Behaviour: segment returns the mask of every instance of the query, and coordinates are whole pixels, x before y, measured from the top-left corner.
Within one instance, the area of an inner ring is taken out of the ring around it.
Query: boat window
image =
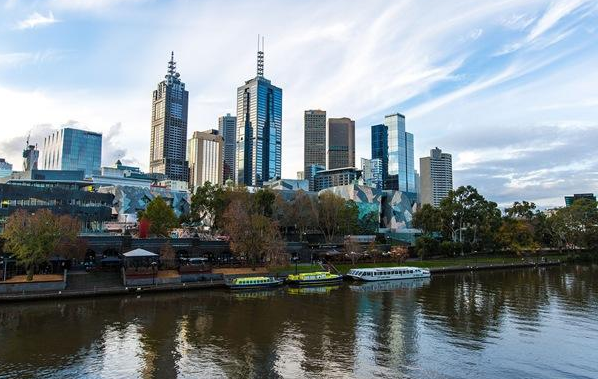
[[[413,273],[413,270],[410,270],[410,273]]]

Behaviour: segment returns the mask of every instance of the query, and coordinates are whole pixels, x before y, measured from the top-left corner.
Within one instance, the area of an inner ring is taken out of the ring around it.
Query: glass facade
[[[223,169],[224,181],[229,179],[234,180],[235,178],[236,156],[236,117],[229,114],[219,117],[219,133],[224,138],[223,155],[224,165]]]
[[[281,177],[281,145],[282,123],[282,90],[263,77],[257,76],[238,88],[237,97],[237,122],[236,183],[251,186],[262,186],[264,182]]]
[[[372,135],[372,159],[381,159],[382,165],[384,189],[389,190],[395,190],[405,192],[411,196],[415,197],[417,192],[416,185],[416,178],[414,164],[414,139],[412,134],[405,131],[405,117],[398,113],[385,116],[384,124],[373,125],[371,129]]]
[[[102,134],[73,128],[62,128],[44,139],[42,158],[43,169],[50,170],[83,170],[87,178],[93,175],[99,175],[101,164],[102,138]]]

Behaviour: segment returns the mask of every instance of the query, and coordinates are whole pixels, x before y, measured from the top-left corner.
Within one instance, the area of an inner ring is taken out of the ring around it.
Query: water
[[[569,266],[541,269],[528,269],[435,276],[429,281],[377,283],[358,286],[345,284],[331,288],[289,289],[261,292],[233,293],[223,290],[1,305],[0,310],[0,378],[139,378],[274,377],[303,378],[598,378],[598,267]]]

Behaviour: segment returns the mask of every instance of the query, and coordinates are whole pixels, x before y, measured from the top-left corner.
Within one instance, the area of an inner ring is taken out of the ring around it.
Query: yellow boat
[[[289,275],[286,280],[289,285],[318,285],[334,283],[340,283],[343,279],[343,275],[333,274],[329,272],[310,272],[308,273],[302,273]]]
[[[229,288],[234,290],[243,289],[249,289],[268,288],[275,287],[279,286],[283,284],[283,279],[279,279],[271,277],[242,277],[233,279],[232,282],[226,284]]]

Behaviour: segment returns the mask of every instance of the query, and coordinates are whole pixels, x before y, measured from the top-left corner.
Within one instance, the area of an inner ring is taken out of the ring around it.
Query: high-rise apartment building
[[[273,85],[263,74],[264,68],[263,39],[262,47],[258,49],[257,76],[245,82],[245,84],[237,89],[237,136],[235,178],[236,183],[251,186],[261,186],[264,182],[281,177],[282,99],[282,89]]]
[[[236,154],[236,125],[237,121],[236,117],[228,113],[224,116],[219,117],[218,122],[219,134],[224,138],[223,151],[223,184],[227,179],[235,180]]]
[[[326,137],[326,168],[329,170],[340,168],[355,167],[355,122],[349,118],[329,118],[327,124]]]
[[[307,175],[310,171],[310,165],[326,166],[326,111],[320,110],[306,110],[304,113],[304,177],[310,182],[310,190],[314,191],[313,182],[313,177],[308,177]]]
[[[168,180],[184,181],[189,182],[189,170],[186,156],[188,101],[188,93],[185,89],[185,85],[180,79],[180,75],[176,70],[176,63],[172,52],[171,59],[168,63],[168,70],[164,80],[159,83],[157,89],[153,91],[150,154],[150,174],[163,174]]]
[[[415,202],[417,195],[417,188],[415,171],[414,166],[414,145],[413,134],[409,133],[405,131],[405,117],[401,114],[397,113],[385,116],[384,124],[376,125],[372,126],[372,158],[381,159],[383,167],[383,173],[384,189],[389,190],[397,190],[407,193]]]
[[[369,159],[361,158],[361,162],[362,178],[364,180],[365,184],[371,187],[382,189],[383,187],[383,168],[381,159]]]
[[[189,187],[193,192],[200,186],[207,182],[214,184],[223,184],[223,148],[224,140],[217,130],[209,130],[203,132],[195,131],[187,144],[187,158],[190,170]]]
[[[67,127],[52,132],[48,137],[44,138],[41,161],[43,170],[83,170],[86,177],[100,174],[102,145],[102,134],[94,132]]]
[[[422,204],[430,204],[436,207],[440,205],[441,201],[448,196],[449,191],[453,189],[452,166],[452,159],[451,154],[443,153],[442,150],[437,148],[430,150],[430,156],[420,158],[420,200]]]

